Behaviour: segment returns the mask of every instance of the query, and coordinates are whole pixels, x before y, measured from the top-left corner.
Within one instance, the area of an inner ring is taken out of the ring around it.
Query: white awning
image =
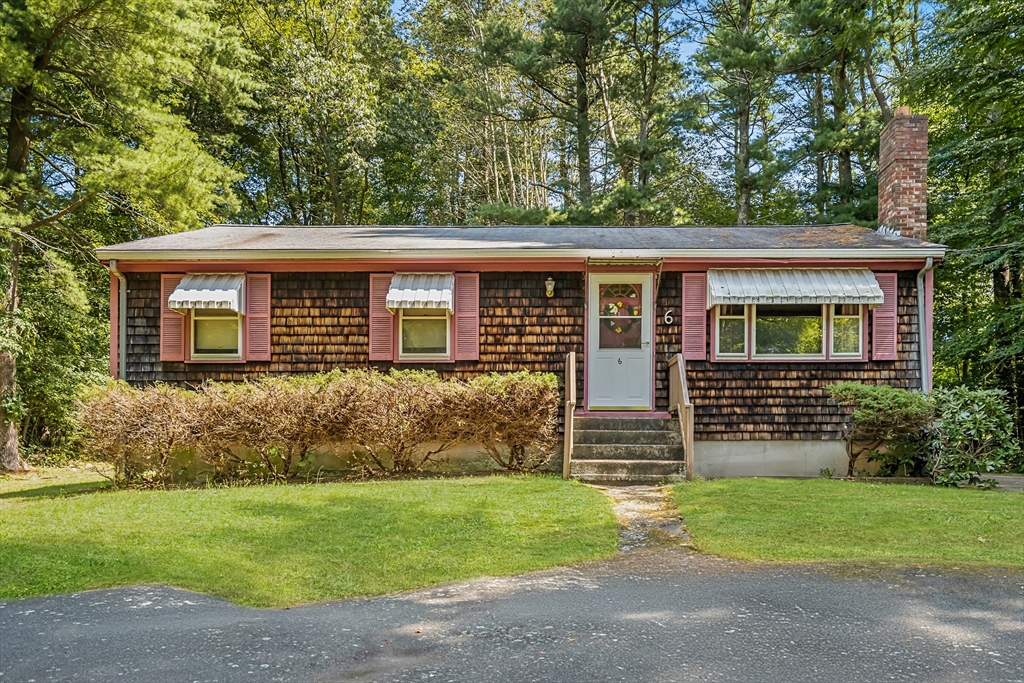
[[[876,306],[883,302],[883,293],[870,269],[829,269],[716,269],[708,271],[708,307],[723,304],[864,304]]]
[[[406,308],[421,308],[444,309],[454,313],[453,301],[454,273],[396,273],[393,278],[387,295],[386,306],[391,311]]]
[[[244,313],[244,300],[245,274],[238,273],[218,274],[193,273],[185,275],[168,299],[168,308],[179,311],[186,311],[190,309],[227,309],[240,313]]]

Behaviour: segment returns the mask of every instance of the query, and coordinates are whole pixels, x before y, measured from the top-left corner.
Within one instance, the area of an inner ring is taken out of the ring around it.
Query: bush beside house
[[[878,465],[878,475],[926,476],[941,485],[971,486],[984,485],[983,475],[1022,467],[1022,449],[1014,439],[1012,420],[1003,391],[974,389],[959,387],[934,389],[928,396],[890,386],[844,383],[831,387],[832,396],[838,403],[854,407],[846,437],[850,477],[856,473],[855,463],[863,455]]]
[[[113,463],[120,481],[139,483],[197,477],[223,481],[242,479],[286,479],[312,471],[317,457],[327,452],[345,452],[348,471],[377,474],[404,474],[437,467],[454,447],[472,445],[505,470],[532,471],[548,463],[556,443],[560,395],[557,377],[551,374],[522,372],[480,377],[470,381],[443,380],[433,371],[394,371],[386,374],[359,370],[300,377],[268,378],[237,384],[209,382],[190,390],[159,384],[139,390],[119,381],[93,392],[81,401],[78,416],[89,456]]]

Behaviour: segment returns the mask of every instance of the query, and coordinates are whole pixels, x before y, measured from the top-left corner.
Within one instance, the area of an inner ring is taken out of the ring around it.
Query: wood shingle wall
[[[197,384],[205,379],[235,381],[266,374],[302,374],[368,366],[368,304],[369,278],[367,273],[290,273],[273,275],[271,321],[272,343],[271,362],[227,363],[160,363],[159,358],[159,274],[133,273],[128,275],[128,381],[139,385],[158,381],[180,384]],[[545,297],[546,273],[480,273],[480,360],[437,364],[373,363],[373,367],[433,368],[443,376],[467,378],[484,373],[524,370],[564,373],[564,355],[571,350],[583,355],[583,273],[551,273],[556,282],[555,297]]]
[[[691,399],[695,407],[695,435],[700,440],[838,439],[851,411],[835,405],[829,398],[826,386],[846,381],[887,384],[907,389],[920,389],[916,287],[915,272],[900,272],[898,280],[898,359],[894,361],[780,363],[687,361],[687,376]],[[677,315],[675,326],[667,326],[658,318],[657,399],[659,409],[667,408],[667,359],[681,350]],[[678,312],[681,300],[681,278],[679,273],[666,273],[659,291],[659,312],[672,307]]]
[[[127,380],[138,385],[160,381],[182,385],[197,384],[206,379],[235,381],[267,374],[302,374],[368,366],[368,273],[275,273],[272,278],[272,349],[270,362],[226,363],[160,363],[159,356],[160,275],[152,273],[129,273]],[[886,383],[905,388],[920,388],[914,272],[899,274],[899,360],[850,363],[735,363],[687,362],[690,392],[696,411],[697,440],[795,439],[838,439],[849,411],[830,402],[825,386],[844,381]],[[549,273],[489,273],[480,273],[480,360],[433,364],[397,364],[403,368],[433,368],[443,376],[467,378],[484,373],[529,370],[563,374],[565,353],[576,350],[578,356],[578,396],[582,404],[584,369],[584,273],[576,272],[550,273],[556,283],[554,298],[546,298],[544,283]],[[681,348],[681,273],[667,272],[662,275],[656,314],[656,409],[666,410],[668,398],[667,360]],[[674,321],[667,325],[663,313],[672,308]],[[373,366],[385,370],[394,364],[374,362]]]

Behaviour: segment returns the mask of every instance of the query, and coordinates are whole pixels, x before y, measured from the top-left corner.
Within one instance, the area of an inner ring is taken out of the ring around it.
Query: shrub
[[[462,440],[463,430],[454,408],[458,407],[462,384],[456,381],[442,382],[434,371],[392,370],[387,376],[374,371],[348,373],[362,383],[364,392],[359,411],[352,419],[351,440],[368,452],[370,468],[383,473],[406,473],[421,470],[425,465],[437,462],[437,456]]]
[[[432,371],[393,370],[388,374],[362,370],[285,378],[267,378],[238,384],[207,382],[191,391],[162,385],[137,390],[122,382],[112,383],[80,399],[78,414],[89,455],[116,464],[119,481],[134,483],[165,481],[180,472],[174,469],[186,451],[218,480],[245,478],[282,480],[300,473],[316,449],[327,444],[352,443],[366,450],[361,466],[367,470],[384,474],[413,472],[438,463],[440,455],[456,444],[480,443],[496,463],[511,470],[530,470],[547,462],[554,443],[559,399],[557,377],[523,372],[482,377],[468,383],[456,380],[443,381]]]
[[[494,461],[503,468],[518,471],[538,469],[549,461],[557,438],[557,421],[559,401],[558,377],[548,373],[533,373],[521,371],[508,374],[493,374],[472,379],[469,383],[469,399],[465,405],[467,413],[465,421],[473,427],[471,440],[480,443]]]
[[[848,382],[829,387],[832,397],[840,404],[854,406],[852,418],[846,434],[849,476],[853,476],[855,462],[863,450],[869,451],[869,458],[881,462],[880,473],[892,475],[902,466],[908,475],[920,473],[924,469],[927,459],[927,440],[926,429],[932,418],[932,407],[922,394],[886,385],[871,385]]]
[[[127,483],[155,483],[169,479],[173,475],[174,455],[196,445],[197,427],[194,421],[196,393],[161,384],[142,390],[132,388],[123,382],[113,382],[103,388],[91,390],[80,403],[77,419],[84,433],[85,452],[95,460],[114,463],[115,480]]]
[[[997,389],[987,390],[970,389],[962,386],[932,391],[931,397],[934,403],[937,420],[931,432],[931,475],[937,484],[963,486],[984,484],[982,475],[995,472],[1020,457],[1020,446],[1014,441],[1012,417],[1005,402],[1006,392]]]

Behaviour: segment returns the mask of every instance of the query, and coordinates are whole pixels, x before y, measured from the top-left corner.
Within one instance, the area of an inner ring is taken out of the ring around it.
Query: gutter
[[[569,259],[614,260],[620,264],[623,259],[633,259],[645,265],[660,259],[677,259],[756,258],[760,259],[813,258],[856,259],[918,259],[928,257],[943,259],[946,250],[944,246],[907,248],[745,249],[575,249],[541,248],[493,249],[354,250],[280,249],[207,249],[153,250],[109,248],[96,250],[97,258],[133,261],[192,261],[213,260],[217,261],[248,260],[254,261],[388,259],[400,260],[445,259],[537,259],[542,258]]]
[[[118,379],[125,380],[126,374],[127,331],[126,327],[127,317],[127,279],[117,268],[117,259],[111,259],[108,266],[109,271],[119,279],[118,296],[118,336],[117,345]]]
[[[927,318],[925,288],[925,275],[934,268],[934,259],[929,256],[926,260],[925,266],[917,273],[917,291],[919,342],[919,354],[921,373],[922,391],[927,394],[932,388],[931,368],[928,363],[928,350],[931,340],[926,337],[927,324]]]

